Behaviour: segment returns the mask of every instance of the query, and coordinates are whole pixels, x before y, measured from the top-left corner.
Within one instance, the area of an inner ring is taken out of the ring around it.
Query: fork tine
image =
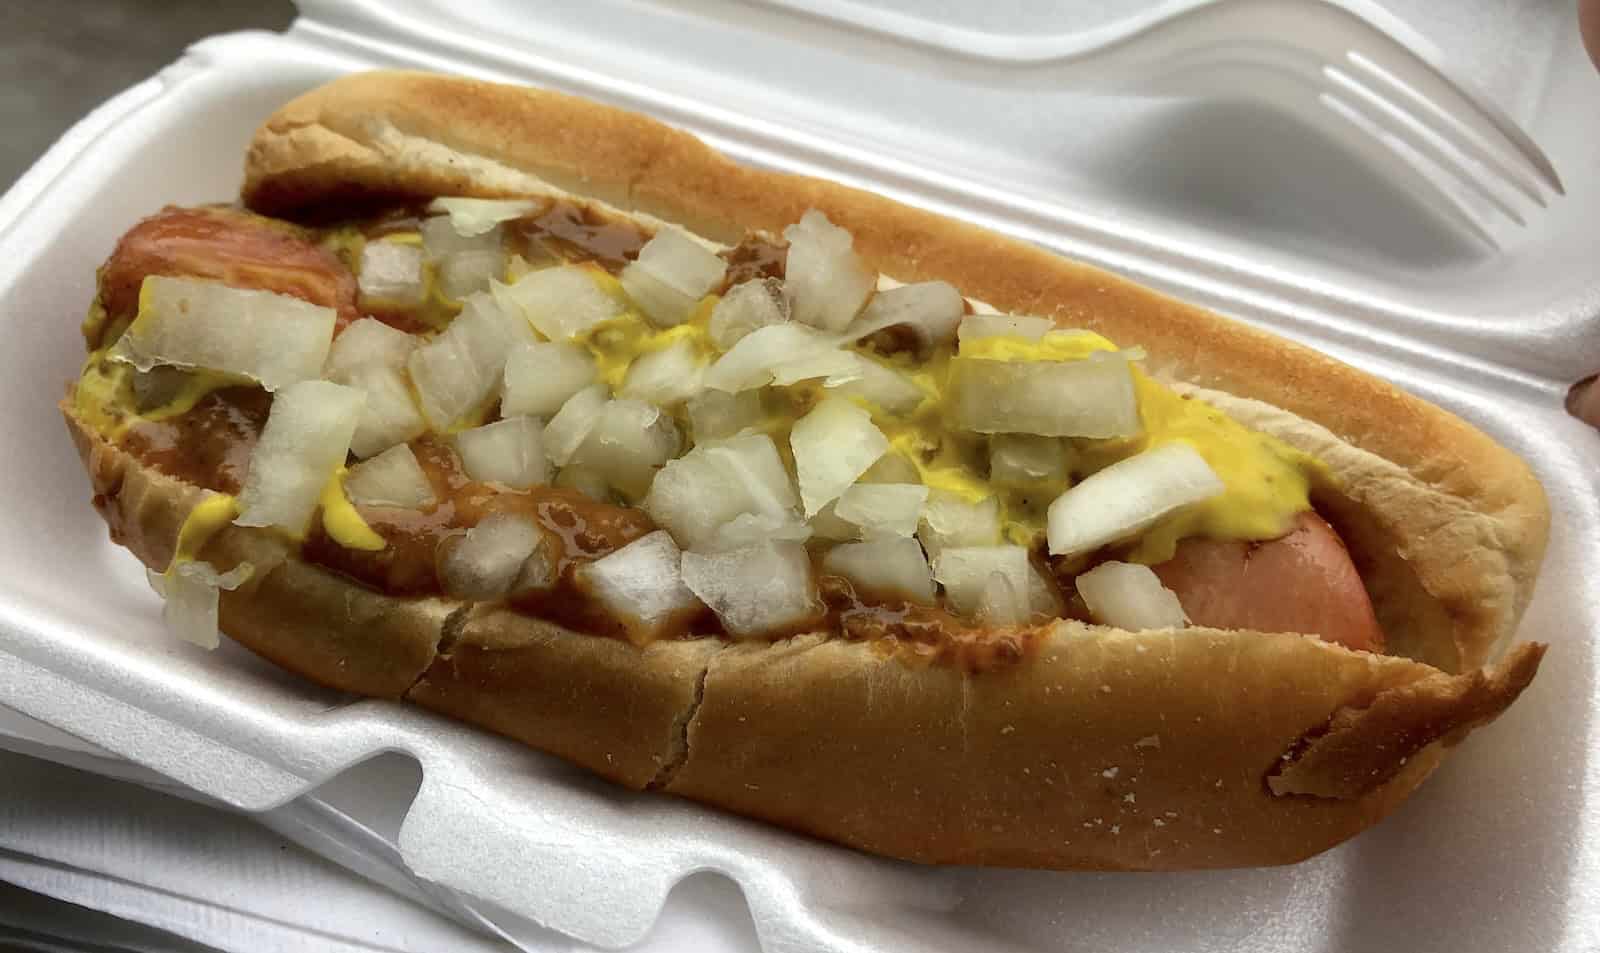
[[[1498,170],[1524,194],[1541,205],[1546,204],[1535,177],[1556,193],[1564,196],[1565,189],[1553,165],[1544,153],[1521,128],[1485,97],[1474,95],[1451,80],[1430,63],[1424,62],[1429,73],[1424,74],[1463,107],[1459,115],[1421,92],[1360,52],[1349,51],[1345,61],[1369,81],[1386,88],[1451,131],[1461,148],[1485,164]],[[1498,133],[1500,143],[1511,147],[1522,162],[1508,162],[1504,149],[1495,147],[1481,131],[1460,117],[1474,114],[1478,115]],[[1528,175],[1530,166],[1535,176]]]
[[[1374,110],[1389,121],[1380,123],[1389,134],[1402,139],[1414,150],[1430,159],[1433,166],[1469,189],[1518,225],[1526,225],[1525,217],[1478,173],[1494,177],[1495,170],[1487,169],[1472,156],[1461,152],[1454,143],[1444,138],[1438,131],[1414,114],[1397,105],[1338,67],[1329,65],[1323,67],[1323,76],[1345,93],[1371,108],[1366,112],[1367,118],[1377,120],[1372,114]]]
[[[1381,123],[1377,122],[1357,105],[1331,91],[1318,94],[1318,102],[1332,113],[1362,133],[1365,147],[1373,151],[1380,151],[1392,161],[1399,161],[1416,177],[1423,187],[1422,196],[1444,217],[1475,236],[1491,249],[1498,250],[1502,247],[1497,238],[1454,196],[1440,187],[1424,171],[1432,161],[1417,152],[1407,143],[1396,139]]]

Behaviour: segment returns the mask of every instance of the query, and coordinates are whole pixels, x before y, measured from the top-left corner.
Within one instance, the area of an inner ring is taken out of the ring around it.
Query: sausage
[[[1216,628],[1312,634],[1350,648],[1382,653],[1385,640],[1362,580],[1336,530],[1314,513],[1302,513],[1289,534],[1271,541],[1253,543],[1192,538],[1181,542],[1173,559],[1153,567],[1167,588],[1173,589],[1193,624]]]
[[[360,316],[356,306],[357,282],[351,271],[331,252],[315,244],[293,227],[239,209],[225,208],[168,208],[140,222],[124,235],[99,273],[100,301],[111,321],[137,313],[140,286],[146,276],[155,275],[216,279],[235,287],[259,289],[295,296],[311,303],[337,309],[339,329]],[[98,348],[100,330],[95,328],[88,346]]]

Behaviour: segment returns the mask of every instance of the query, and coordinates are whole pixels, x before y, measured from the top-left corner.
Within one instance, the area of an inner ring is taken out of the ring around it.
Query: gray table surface
[[[148,77],[177,58],[189,44],[208,35],[247,29],[285,30],[295,15],[289,0],[0,0],[0,114],[5,134],[0,136],[0,192],[9,187],[70,125],[108,97]]]

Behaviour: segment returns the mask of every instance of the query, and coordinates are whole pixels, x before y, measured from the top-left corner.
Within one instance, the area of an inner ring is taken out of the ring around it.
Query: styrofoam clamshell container
[[[74,127],[0,203],[0,402],[6,409],[0,483],[0,703],[243,811],[267,811],[290,803],[382,753],[399,752],[421,764],[421,784],[364,781],[360,803],[398,819],[386,840],[415,881],[449,888],[533,949],[561,933],[600,947],[626,946],[646,936],[672,886],[696,871],[717,871],[739,884],[766,950],[930,949],[1103,950],[1585,950],[1600,947],[1600,826],[1590,636],[1600,618],[1600,579],[1587,562],[1600,535],[1600,437],[1561,411],[1567,385],[1600,366],[1600,197],[1600,81],[1582,55],[1566,4],[1467,0],[1447,7],[1411,0],[1386,6],[1442,48],[1452,73],[1472,77],[1547,149],[1568,191],[1493,248],[1451,231],[1415,200],[1294,119],[1242,103],[1156,102],[1078,95],[1038,78],[1009,82],[1003,61],[986,76],[939,68],[939,53],[883,41],[849,26],[861,9],[851,0],[820,1],[807,16],[764,2],[613,0],[568,5],[307,0],[288,34],[239,33],[203,41],[161,74],[115,98]],[[75,324],[93,295],[94,270],[126,227],[165,204],[225,200],[236,194],[244,146],[256,125],[286,99],[346,71],[404,65],[558,88],[651,114],[691,130],[742,162],[839,179],[1034,241],[1310,343],[1459,413],[1529,460],[1545,483],[1556,515],[1545,570],[1518,636],[1553,643],[1541,677],[1499,723],[1475,735],[1395,816],[1344,846],[1291,868],[1174,874],[1110,875],[924,868],[867,857],[666,797],[624,792],[554,759],[414,708],[332,694],[281,672],[230,643],[210,654],[166,636],[140,566],[108,540],[54,405],[83,359]],[[1067,34],[1125,16],[1134,4],[881,1],[940,37]]]

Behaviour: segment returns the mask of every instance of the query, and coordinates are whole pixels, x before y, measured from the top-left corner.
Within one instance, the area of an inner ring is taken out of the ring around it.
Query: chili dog
[[[418,74],[376,73],[344,78],[286,105],[251,142],[241,208],[166,209],[132,228],[104,266],[85,334],[91,353],[63,408],[111,533],[149,567],[174,627],[201,642],[221,631],[278,664],[331,687],[414,702],[521,740],[628,786],[682,795],[862,849],[909,860],[1087,869],[1170,869],[1294,862],[1378,821],[1431,773],[1447,748],[1503,711],[1533,679],[1545,647],[1526,643],[1494,659],[1529,598],[1549,522],[1541,488],[1519,460],[1456,418],[1331,359],[1043,251],[835,184],[745,169],[652,120],[556,94]]]

